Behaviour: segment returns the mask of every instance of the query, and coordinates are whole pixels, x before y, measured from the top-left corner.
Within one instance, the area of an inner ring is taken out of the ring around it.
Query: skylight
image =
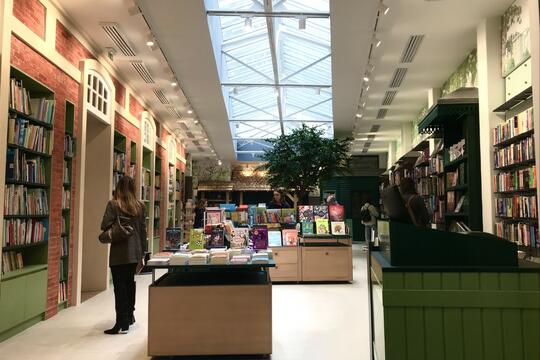
[[[256,160],[269,145],[265,140],[289,133],[303,124],[323,129],[326,137],[333,137],[331,55],[329,5],[329,0],[206,0],[208,19],[236,153],[238,160]]]

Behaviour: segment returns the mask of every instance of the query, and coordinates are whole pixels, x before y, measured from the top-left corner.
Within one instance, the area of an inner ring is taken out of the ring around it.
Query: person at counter
[[[405,205],[413,222],[414,225],[419,226],[425,227],[429,226],[431,218],[427,209],[424,201],[418,194],[413,179],[409,178],[403,178],[399,186],[399,189]]]
[[[291,208],[291,207],[285,199],[281,191],[279,190],[274,190],[273,193],[273,197],[271,201],[267,204],[267,209],[279,209],[286,208],[284,209]]]

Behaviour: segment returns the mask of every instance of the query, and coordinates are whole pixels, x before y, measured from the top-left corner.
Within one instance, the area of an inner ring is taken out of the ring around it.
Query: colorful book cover
[[[266,214],[267,222],[270,223],[280,223],[281,221],[281,209],[268,209],[266,210]]]
[[[294,208],[291,208],[287,209],[281,209],[281,221],[282,223],[291,224],[296,223],[295,209]]]
[[[302,234],[314,234],[314,225],[313,221],[306,221],[302,222]]]
[[[215,225],[221,223],[222,221],[222,211],[220,210],[214,210],[208,211],[207,209],[206,216],[206,223],[211,225]]]
[[[279,231],[268,231],[268,243],[269,247],[277,247],[282,246],[282,239],[281,232]]]
[[[283,242],[283,246],[297,246],[298,244],[298,231],[295,229],[283,229],[282,232]]]
[[[314,206],[313,211],[315,220],[322,219],[328,220],[328,206],[326,205],[321,205],[317,206]]]
[[[207,239],[206,248],[210,249],[211,248],[221,248],[225,246],[224,241],[224,233],[223,229],[213,229],[210,235],[207,235]]]
[[[189,249],[192,250],[197,250],[204,249],[205,247],[205,237],[204,232],[200,229],[191,229],[190,232],[189,245]]]
[[[299,214],[299,221],[302,222],[310,222],[314,220],[313,207],[314,206],[308,205],[300,205],[298,206]]]
[[[332,221],[331,224],[331,231],[333,235],[346,235],[346,231],[345,222],[343,221]]]
[[[236,249],[240,249],[245,247],[248,245],[249,229],[247,228],[234,228],[233,231],[230,243],[230,248]]]
[[[252,226],[256,223],[257,207],[254,205],[249,205],[248,207],[248,211],[249,225]]]
[[[329,227],[328,220],[326,219],[317,219],[315,223],[316,227],[316,233],[320,235],[329,234]]]
[[[339,205],[335,204],[337,205],[331,205],[328,207],[329,219],[331,221],[343,221],[345,220],[345,216],[344,209],[343,205]]]
[[[265,227],[253,227],[251,235],[251,239],[253,244],[253,248],[256,250],[267,249],[268,247],[268,229]]]
[[[262,207],[257,207],[256,210],[256,219],[255,224],[264,224],[268,222],[267,217],[266,208]]]

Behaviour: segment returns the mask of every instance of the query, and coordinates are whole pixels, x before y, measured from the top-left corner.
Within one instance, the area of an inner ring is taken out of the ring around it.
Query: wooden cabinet
[[[270,275],[272,282],[296,282],[301,280],[300,261],[300,247],[274,247],[272,249],[276,265],[275,268],[270,268]]]
[[[301,257],[302,281],[352,281],[352,248],[349,246],[303,246],[301,249]]]

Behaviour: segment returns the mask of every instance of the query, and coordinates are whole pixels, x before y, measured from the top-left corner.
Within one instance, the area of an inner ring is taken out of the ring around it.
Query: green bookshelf
[[[46,200],[48,206],[30,214],[23,212],[14,213],[14,207],[4,213],[4,232],[2,240],[2,272],[0,278],[0,341],[42,319],[46,310],[48,267],[48,244],[50,229],[50,191],[52,163],[52,147],[54,110],[55,106],[54,92],[43,84],[16,68],[10,67],[10,90],[8,115],[3,120],[13,123],[24,122],[30,126],[35,126],[43,129],[50,148],[27,148],[21,145],[17,137],[9,131],[5,134],[7,141],[7,159],[5,193],[6,198],[15,199],[15,189],[30,191]],[[27,243],[25,239],[17,239],[15,230],[31,221],[42,233]],[[36,170],[25,179],[20,168],[34,162]],[[23,105],[17,100],[29,97],[29,104]],[[18,158],[19,170],[15,166],[9,167]]]
[[[162,183],[161,178],[162,161],[161,157],[157,156],[155,158],[155,164],[154,193],[154,215],[153,222],[154,220],[153,229],[154,234],[153,239],[153,249],[160,249],[160,239],[162,219],[161,218],[162,194],[161,183]]]
[[[126,147],[127,141],[125,136],[119,132],[115,130],[114,134],[113,157],[113,190],[116,186],[116,185],[122,176],[126,175]]]
[[[152,207],[153,205],[153,197],[151,193],[154,189],[152,183],[152,169],[155,165],[153,162],[153,151],[143,146],[142,153],[141,185],[141,201],[145,203],[147,217],[146,220],[146,224],[148,232],[148,238],[147,238],[149,250],[152,250],[153,238],[152,239],[153,228],[153,224],[150,223],[150,218],[153,211]]]
[[[478,99],[440,99],[428,112],[418,126],[419,133],[437,133],[442,136],[444,163],[445,199],[444,229],[448,231],[454,221],[460,221],[472,230],[477,231],[482,231],[482,214],[481,191],[482,178],[480,172],[480,146]],[[462,141],[466,142],[460,155],[450,156],[451,149]]]
[[[129,175],[133,178],[135,178],[136,161],[137,157],[137,145],[134,141],[130,141],[130,160]]]

